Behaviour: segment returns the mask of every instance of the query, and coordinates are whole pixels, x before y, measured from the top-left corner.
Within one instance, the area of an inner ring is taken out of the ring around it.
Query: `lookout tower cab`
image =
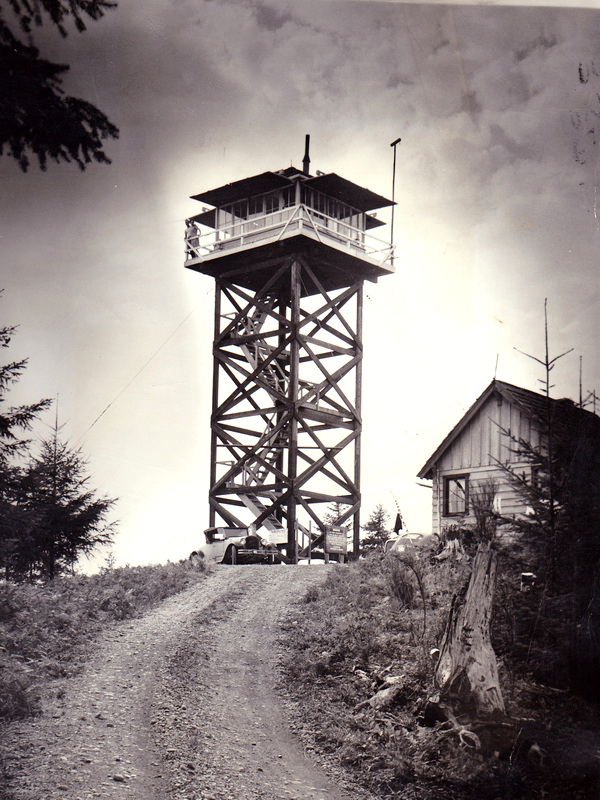
[[[210,526],[255,527],[261,536],[285,549],[292,561],[314,549],[327,549],[327,531],[336,526],[336,552],[340,552],[339,530],[349,530],[349,549],[357,555],[359,543],[363,283],[393,273],[392,245],[371,234],[383,224],[373,211],[393,205],[391,201],[333,173],[310,175],[307,151],[302,170],[291,167],[246,178],[191,197],[205,207],[186,222],[186,267],[215,278],[214,359],[211,428]]]

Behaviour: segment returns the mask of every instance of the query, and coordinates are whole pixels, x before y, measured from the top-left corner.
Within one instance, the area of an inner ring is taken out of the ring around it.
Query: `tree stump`
[[[449,539],[446,543],[442,551],[437,555],[433,556],[434,560],[439,561],[450,559],[456,561],[462,561],[465,557],[464,549],[459,539]]]
[[[450,706],[456,716],[465,715],[471,720],[480,720],[505,716],[505,704],[500,687],[496,657],[491,644],[490,628],[493,596],[496,576],[496,554],[490,542],[481,542],[476,554],[468,587],[463,597],[454,597],[440,650],[440,654],[435,674],[435,679],[440,695],[440,701]]]

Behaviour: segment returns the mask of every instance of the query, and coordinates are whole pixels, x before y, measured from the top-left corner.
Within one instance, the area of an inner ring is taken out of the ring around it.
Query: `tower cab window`
[[[263,215],[266,212],[264,211],[265,197],[263,196],[259,196],[248,199],[248,217],[259,216]]]
[[[323,217],[326,225],[328,219],[333,220],[337,220],[343,225],[363,230],[363,215],[357,210],[343,203],[316,190],[303,186],[301,192],[301,202],[309,208],[317,212],[317,215]],[[350,231],[342,231],[348,235]]]
[[[279,210],[281,206],[280,201],[280,192],[275,192],[265,196],[265,214],[273,213]]]

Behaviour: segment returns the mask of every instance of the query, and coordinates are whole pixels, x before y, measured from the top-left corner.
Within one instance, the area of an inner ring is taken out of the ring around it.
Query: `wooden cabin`
[[[507,465],[531,478],[531,465],[518,450],[516,443],[520,440],[530,443],[534,447],[544,448],[548,414],[567,436],[580,436],[583,427],[588,432],[591,428],[598,443],[600,419],[595,415],[578,407],[569,399],[548,399],[543,395],[494,379],[431,456],[417,475],[422,479],[432,481],[432,531],[438,534],[454,525],[473,524],[475,520],[472,499],[479,486],[491,479],[497,487],[494,503],[495,509],[505,517],[524,516],[528,511],[526,504],[509,481],[501,465]]]

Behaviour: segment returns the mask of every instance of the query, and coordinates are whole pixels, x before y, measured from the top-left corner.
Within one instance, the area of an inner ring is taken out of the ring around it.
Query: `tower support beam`
[[[227,281],[216,281],[211,461],[210,507],[213,527],[219,518],[227,525],[255,525],[264,536],[284,548],[293,562],[311,537],[320,536],[335,507],[337,523],[353,521],[353,550],[358,553],[360,490],[360,402],[362,349],[362,279],[337,290],[325,290],[305,254],[299,252],[274,269],[277,277],[254,293]]]

